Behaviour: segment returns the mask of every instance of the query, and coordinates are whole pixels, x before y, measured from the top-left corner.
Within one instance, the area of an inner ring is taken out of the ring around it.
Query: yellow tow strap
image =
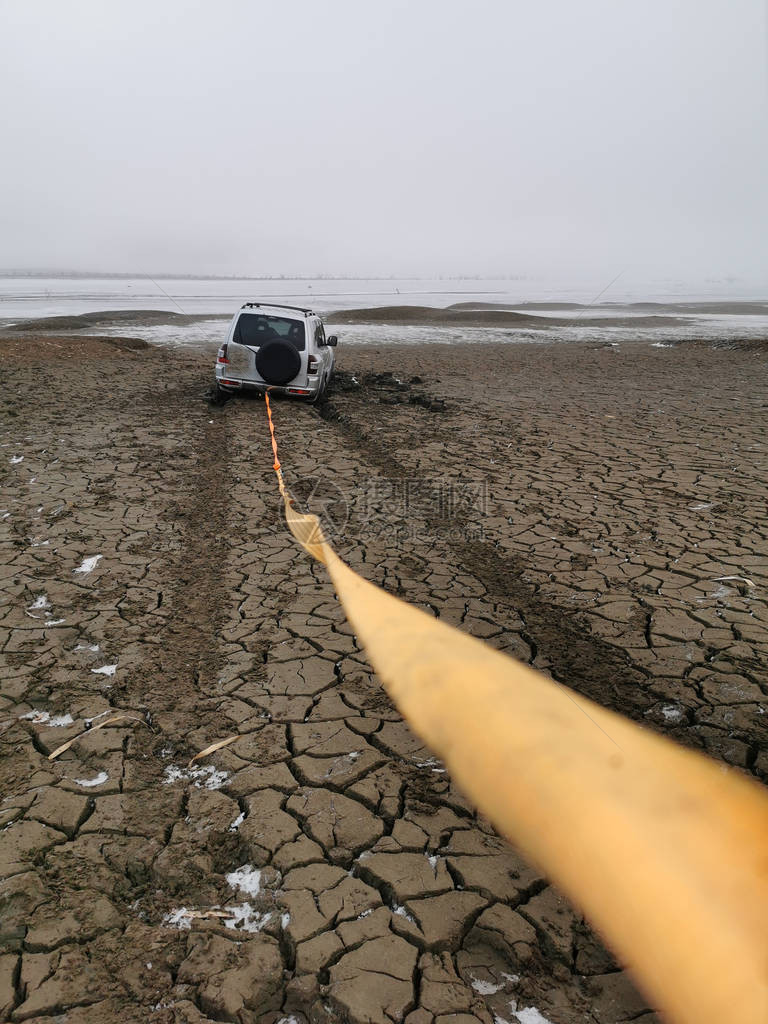
[[[316,515],[297,513],[283,482],[269,401],[266,397],[278,481],[289,529],[302,547],[327,568],[347,617],[387,692],[413,730],[445,762],[454,780],[502,834],[518,846],[585,914],[632,973],[650,1000],[676,1024],[768,1024],[768,791],[745,776],[648,731],[379,589],[350,570],[327,543]]]

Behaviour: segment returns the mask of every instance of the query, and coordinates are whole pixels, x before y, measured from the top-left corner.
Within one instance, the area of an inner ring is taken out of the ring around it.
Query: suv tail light
[[[307,373],[312,375],[317,374],[318,370],[318,358],[311,354],[308,357]]]
[[[227,357],[227,352],[228,346],[226,342],[219,348],[217,358],[217,364],[229,364],[229,361]]]

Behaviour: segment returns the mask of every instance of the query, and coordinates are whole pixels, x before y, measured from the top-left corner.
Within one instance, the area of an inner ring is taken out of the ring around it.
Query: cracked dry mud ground
[[[211,355],[29,339],[0,350],[6,397],[0,453],[3,657],[0,724],[0,1020],[77,1024],[114,1022],[458,1022],[649,1023],[658,1019],[577,913],[474,811],[394,711],[354,641],[325,575],[295,545],[281,522],[262,403],[239,399],[212,409],[200,397],[209,382]],[[330,523],[338,551],[364,576],[637,720],[765,780],[768,546],[766,505],[768,377],[765,352],[637,346],[614,349],[572,345],[341,349],[339,386],[322,410],[278,401],[275,412],[287,481]],[[237,733],[238,741],[189,768],[190,757],[211,742]],[[46,754],[76,735],[76,743],[52,762]],[[131,716],[93,730],[110,713]]]

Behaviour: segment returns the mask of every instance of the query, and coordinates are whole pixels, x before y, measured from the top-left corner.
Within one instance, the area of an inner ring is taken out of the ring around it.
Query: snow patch
[[[237,817],[231,824],[228,829],[229,832],[236,832],[244,820],[245,816],[242,811]]]
[[[115,675],[117,668],[117,664],[108,664],[92,670],[90,671],[94,674],[101,674],[107,676],[111,676]]]
[[[229,776],[228,771],[218,770],[211,765],[194,768],[182,768],[172,765],[165,768],[163,784],[170,784],[180,781],[190,781],[196,788],[205,788],[211,790],[217,790],[221,788],[227,783]]]
[[[24,459],[23,454],[18,456],[12,456],[9,461],[13,465],[21,463]]]
[[[427,759],[420,761],[416,761],[416,767],[423,768],[431,768],[438,767],[442,764],[436,757],[431,757]]]
[[[493,995],[500,991],[504,986],[503,983],[494,983],[480,979],[471,979],[471,985],[472,989],[481,995],[486,996]]]
[[[29,610],[36,610],[47,609],[51,607],[51,605],[47,595],[41,593],[29,607]]]
[[[93,571],[100,560],[102,559],[103,555],[95,555],[85,558],[80,565],[72,571],[79,574],[87,574]]]
[[[516,1011],[515,1015],[519,1024],[553,1024],[550,1020],[542,1015],[538,1009],[534,1007],[528,1007]]]
[[[54,728],[65,727],[74,724],[74,719],[72,715],[68,713],[65,714],[51,717],[48,722],[49,726]]]
[[[404,918],[409,922],[415,925],[417,923],[412,916],[407,912],[406,908],[402,905],[397,905],[393,907],[393,911],[395,914]]]
[[[678,722],[684,718],[683,711],[675,705],[669,704],[662,705],[661,711],[666,721],[673,723]]]
[[[184,906],[165,915],[162,921],[162,924],[182,930],[189,930],[191,927],[191,920],[188,909]]]
[[[261,914],[254,910],[250,904],[246,902],[241,905],[224,908],[234,915],[225,921],[225,926],[229,929],[238,929],[254,933],[261,931],[273,915],[269,912]]]
[[[88,788],[102,786],[108,779],[108,774],[104,771],[102,771],[94,778],[90,780],[82,779],[78,779],[74,780],[77,785]]]
[[[48,722],[50,718],[49,712],[34,709],[18,717],[23,720],[31,720],[36,724],[44,724]]]
[[[47,711],[37,710],[33,710],[21,716],[20,719],[30,720],[37,725],[45,725],[55,728],[63,727],[74,724],[74,720],[71,714],[52,716]]]
[[[239,889],[254,897],[259,894],[261,886],[261,871],[247,864],[226,875],[226,882],[233,888]]]

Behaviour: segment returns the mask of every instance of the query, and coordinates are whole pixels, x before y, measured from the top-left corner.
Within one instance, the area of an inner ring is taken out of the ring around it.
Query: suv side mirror
[[[336,347],[338,343],[338,337],[335,335],[329,335],[326,340],[326,344],[330,347]]]

